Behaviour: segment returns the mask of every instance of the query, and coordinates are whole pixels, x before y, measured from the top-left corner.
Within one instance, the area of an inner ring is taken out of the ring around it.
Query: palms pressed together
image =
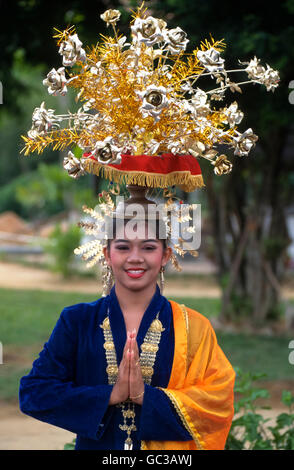
[[[134,403],[142,405],[143,401],[144,385],[139,359],[139,352],[137,343],[135,330],[132,331],[127,333],[127,340],[124,347],[122,359],[118,369],[118,377],[111,394],[109,404],[112,405],[126,401],[129,397]]]

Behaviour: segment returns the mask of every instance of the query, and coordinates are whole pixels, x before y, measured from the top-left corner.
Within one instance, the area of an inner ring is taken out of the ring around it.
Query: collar
[[[115,290],[115,284],[112,288],[108,297],[109,317],[113,338],[116,350],[118,364],[121,362],[123,351],[127,336],[126,328],[124,318]],[[158,312],[162,309],[165,299],[160,292],[159,286],[156,283],[156,290],[150,302],[143,315],[137,335],[137,339],[138,347],[140,347],[151,323],[155,319]]]

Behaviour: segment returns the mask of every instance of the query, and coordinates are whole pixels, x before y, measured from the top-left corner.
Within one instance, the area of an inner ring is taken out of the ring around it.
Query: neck
[[[152,284],[146,288],[144,288],[144,291],[138,290],[140,291],[131,291],[120,284],[115,282],[115,292],[121,308],[122,312],[131,312],[135,311],[144,314],[154,295],[156,291],[156,284]]]

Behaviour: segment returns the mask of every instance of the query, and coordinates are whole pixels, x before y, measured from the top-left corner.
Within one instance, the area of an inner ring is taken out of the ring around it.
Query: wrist
[[[144,397],[144,393],[145,391],[144,389],[141,393],[134,396],[131,396],[129,397],[134,403],[142,405]]]
[[[109,405],[115,405],[124,401],[127,399],[127,396],[122,396],[122,395],[118,386],[116,383],[113,387],[112,391],[110,396]]]

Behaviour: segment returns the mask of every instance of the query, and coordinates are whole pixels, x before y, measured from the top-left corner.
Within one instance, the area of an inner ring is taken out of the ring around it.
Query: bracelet
[[[143,396],[144,394],[144,390],[142,393],[135,397],[130,397],[130,399],[133,399],[131,400],[136,399],[137,399]]]

